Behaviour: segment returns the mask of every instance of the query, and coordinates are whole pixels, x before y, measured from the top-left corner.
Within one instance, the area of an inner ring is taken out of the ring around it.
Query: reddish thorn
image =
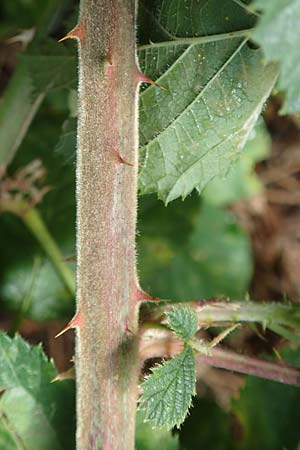
[[[67,257],[63,260],[66,262],[71,262],[76,261],[76,256],[74,255]]]
[[[165,88],[161,86],[152,80],[147,76],[144,74],[136,67],[135,72],[135,80],[137,84],[142,82],[153,85],[159,88],[164,89],[166,89]]]
[[[151,296],[149,293],[144,292],[141,288],[137,287],[135,287],[134,294],[134,300],[137,302],[159,302],[160,300],[159,298]]]
[[[62,38],[57,42],[62,42],[65,40],[75,38],[80,40],[81,41],[84,39],[85,35],[85,29],[82,23],[79,25],[78,25],[74,28]]]
[[[66,326],[63,330],[56,335],[55,338],[57,338],[69,330],[76,327],[80,329],[83,325],[83,316],[81,312],[79,310],[72,319]]]
[[[134,334],[133,332],[129,327],[128,323],[126,323],[125,328],[125,333],[133,336]]]
[[[133,167],[134,165],[134,164],[127,162],[120,154],[118,150],[119,149],[114,148],[114,150],[113,150],[115,155],[118,162],[118,163],[127,165]]]
[[[111,67],[113,64],[112,50],[110,48],[106,56],[107,61]]]

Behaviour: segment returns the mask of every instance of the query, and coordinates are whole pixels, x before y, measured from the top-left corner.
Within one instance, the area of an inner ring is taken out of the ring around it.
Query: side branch
[[[201,366],[204,364],[241,373],[247,375],[251,375],[274,381],[292,385],[300,385],[300,370],[289,366],[285,364],[273,362],[250,356],[242,355],[229,350],[225,350],[218,347],[211,350],[209,355],[200,354],[196,356],[196,364],[197,372],[201,373]],[[181,341],[169,330],[162,326],[149,326],[144,327],[141,331],[139,348],[141,363],[150,358],[171,358],[182,351],[183,345]]]
[[[178,303],[174,304],[169,302],[163,303],[163,301],[154,308],[150,309],[145,312],[145,317],[146,321],[155,322],[159,322],[164,321],[166,312],[175,307],[185,306],[190,308],[196,312],[200,326],[206,326],[219,325],[223,323],[241,323],[245,322],[252,323],[259,323],[266,327],[270,325],[277,325],[298,328],[300,327],[300,304],[270,303],[262,303],[250,301],[238,302],[232,302],[215,299],[210,300],[198,300],[190,302]]]

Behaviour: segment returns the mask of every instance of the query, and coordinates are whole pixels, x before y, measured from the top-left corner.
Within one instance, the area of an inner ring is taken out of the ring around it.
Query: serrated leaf
[[[12,339],[0,331],[0,390],[4,391],[0,400],[0,416],[5,415],[6,420],[13,425],[13,428],[24,448],[32,450],[63,450],[74,447],[74,418],[75,414],[74,395],[74,385],[67,381],[53,384],[50,383],[57,373],[53,363],[48,361],[40,346],[30,347],[20,336],[16,336]]]
[[[157,192],[159,197],[167,203],[179,197],[185,198],[195,187],[200,192],[216,175],[225,175],[238,158],[245,143],[277,78],[277,65],[265,65],[262,52],[251,48],[247,44],[247,38],[234,38],[229,34],[223,39],[205,43],[192,43],[188,45],[174,41],[174,45],[152,45],[139,51],[139,60],[144,71],[166,89],[159,89],[155,86],[150,86],[140,94],[140,135],[141,145],[140,152],[141,166],[139,182],[141,194]],[[172,37],[187,36],[194,37],[213,34],[215,29],[212,25],[214,19],[218,24],[218,33],[228,32],[227,18],[232,22],[230,31],[237,29],[238,17],[233,12],[233,2],[222,2],[222,11],[218,6],[218,1],[205,2],[200,6],[191,1],[178,0],[174,1],[157,2],[151,11],[157,22],[157,26],[166,30]],[[240,24],[253,20],[250,13],[240,8]],[[203,14],[208,22],[203,27]]]
[[[221,206],[227,206],[241,199],[245,199],[250,198],[262,192],[264,186],[255,171],[256,163],[267,158],[271,150],[271,139],[263,123],[260,123],[251,133],[241,156],[235,165],[231,168],[226,177],[217,177],[210,182],[204,190],[201,196],[206,201],[211,204]]]
[[[197,331],[198,327],[198,322],[196,313],[189,308],[185,307],[180,308],[175,308],[167,313],[167,321],[170,328],[174,331],[176,335],[184,341],[187,342],[194,336]]]
[[[300,39],[300,29],[299,25],[300,19],[300,4],[299,0],[256,0],[254,4],[257,8],[261,8],[263,12],[253,35],[254,38],[262,47],[268,61],[279,61],[281,71],[278,85],[280,89],[286,92],[285,101],[281,112],[286,113],[295,113],[300,112],[300,67],[299,48],[298,43]]]
[[[152,369],[152,374],[142,383],[141,388],[143,392],[140,401],[140,409],[145,410],[145,420],[153,422],[156,427],[166,427],[171,428],[175,426],[179,427],[184,420],[188,412],[192,400],[192,396],[195,395],[195,361],[193,352],[190,346],[187,346],[184,351],[162,365]]]

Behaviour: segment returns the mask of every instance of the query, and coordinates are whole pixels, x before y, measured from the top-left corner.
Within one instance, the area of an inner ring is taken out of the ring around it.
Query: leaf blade
[[[170,327],[175,333],[175,334],[185,342],[189,342],[192,337],[194,336],[197,331],[198,327],[198,322],[196,313],[189,308],[185,307],[180,308],[175,308],[167,313],[167,322]]]
[[[193,395],[195,395],[195,362],[193,352],[190,346],[186,346],[184,351],[162,365],[152,369],[152,374],[142,383],[141,387],[143,391],[140,401],[140,409],[145,410],[145,420],[154,422],[155,427],[166,427],[171,428],[176,425],[178,428],[183,421],[190,407]]]
[[[48,361],[40,346],[30,347],[21,337],[16,336],[12,339],[0,331],[0,360],[1,364],[0,377],[0,389],[4,391],[0,401],[0,416],[5,416],[10,424],[12,422],[16,434],[23,443],[24,447],[33,450],[43,449],[48,450],[61,450],[65,448],[71,448],[74,444],[74,415],[72,411],[74,407],[74,393],[73,386],[65,382],[50,384],[56,373],[53,363]]]
[[[265,65],[261,51],[250,49],[246,44],[248,39],[231,38],[204,44],[193,44],[189,46],[174,43],[173,47],[145,50],[145,55],[140,55],[140,59],[146,68],[153,68],[152,60],[160,61],[168,67],[158,80],[165,90],[159,90],[154,86],[147,88],[141,95],[140,107],[141,165],[139,184],[141,194],[157,192],[160,199],[167,203],[179,197],[185,198],[195,187],[199,192],[217,175],[225,175],[238,158],[242,149],[277,78],[277,65]],[[165,61],[169,52],[176,54],[172,63]],[[183,50],[179,55],[178,46]],[[151,69],[147,74],[152,77]]]

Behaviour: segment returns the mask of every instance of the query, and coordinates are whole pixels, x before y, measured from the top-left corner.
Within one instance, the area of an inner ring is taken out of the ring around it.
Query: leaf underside
[[[221,12],[217,1],[202,2],[194,9],[192,0],[186,1],[178,0],[173,2],[161,2],[161,9],[156,6],[149,11],[158,31],[164,30],[168,41],[181,37],[184,29],[184,37],[194,37],[211,35],[215,33],[229,33],[223,39],[201,44],[192,43],[189,45],[178,43],[158,47],[154,44],[139,51],[139,61],[143,71],[157,82],[162,88],[154,86],[147,87],[140,95],[140,158],[141,166],[139,184],[141,194],[157,192],[158,196],[167,203],[179,197],[185,198],[194,188],[200,192],[216,175],[225,175],[239,156],[249,135],[274,84],[277,77],[277,65],[265,63],[262,51],[248,47],[247,38],[232,38],[229,32],[253,25],[253,19],[249,13],[240,8],[239,15],[233,13],[233,1],[225,1]],[[218,24],[218,29],[213,24],[212,15]],[[150,38],[155,42],[155,30]],[[184,28],[189,22],[191,28]],[[207,25],[203,25],[204,18]]]
[[[151,421],[157,427],[166,427],[171,428],[175,426],[179,427],[184,420],[191,404],[192,397],[195,393],[195,362],[193,352],[191,347],[187,346],[184,351],[162,365],[152,369],[152,374],[142,383],[141,388],[143,391],[140,401],[140,409],[145,410],[145,421]]]

